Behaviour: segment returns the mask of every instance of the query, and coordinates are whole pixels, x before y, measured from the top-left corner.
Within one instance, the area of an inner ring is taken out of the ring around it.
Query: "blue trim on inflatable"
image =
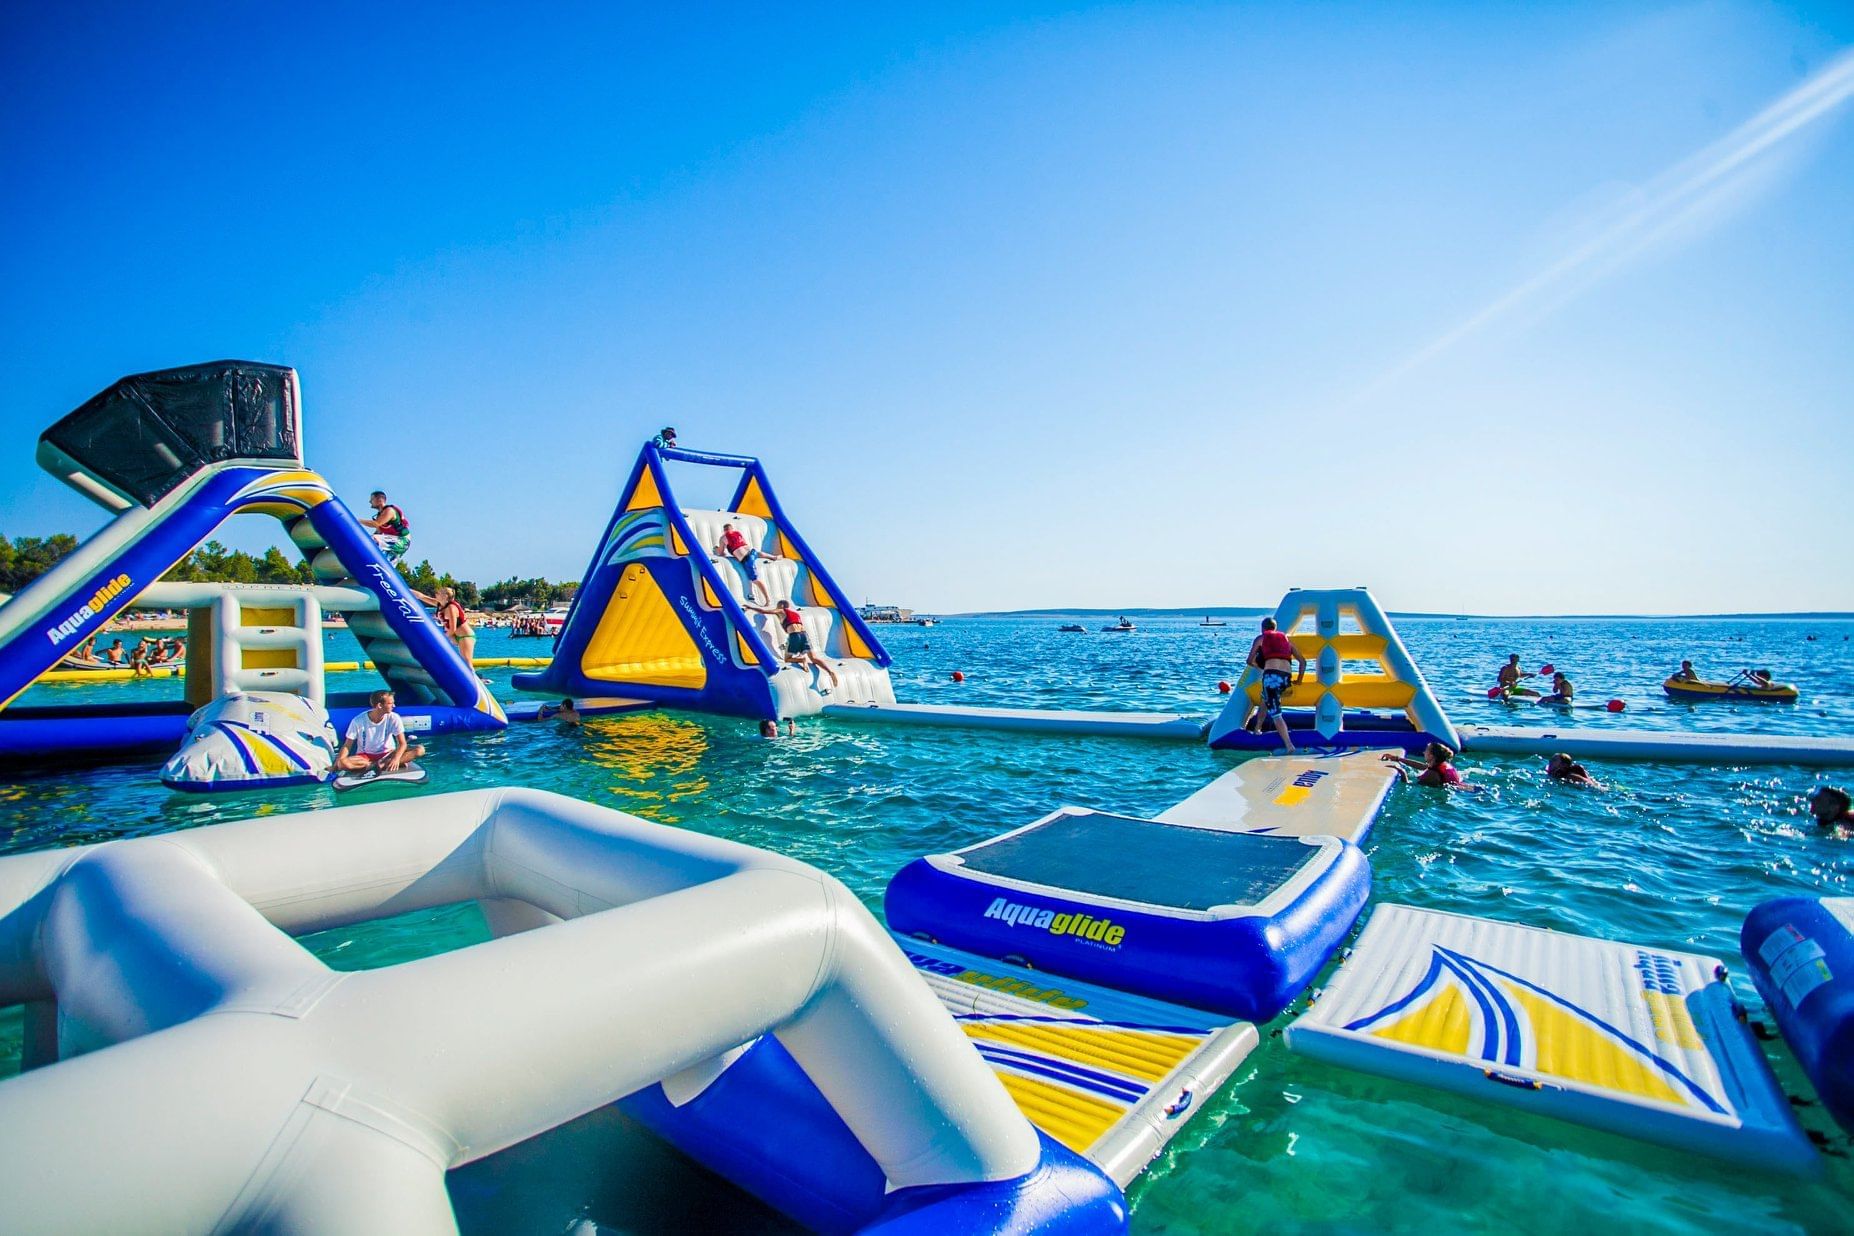
[[[393,678],[390,668],[381,672],[398,694],[411,696],[409,702],[475,710],[484,689],[473,667],[466,664],[456,647],[410,592],[409,585],[383,556],[371,536],[341,502],[331,499],[312,508],[307,516],[311,526],[348,571],[357,586],[377,596],[380,615],[437,685],[438,699],[429,688]]]
[[[885,916],[894,932],[922,935],[954,948],[997,959],[1020,957],[1033,969],[1261,1023],[1275,1017],[1305,988],[1341,943],[1368,899],[1371,879],[1368,860],[1357,847],[1343,842],[1331,864],[1293,901],[1272,917],[1248,914],[1214,919],[1148,912],[1062,890],[1007,886],[939,868],[919,858],[899,871],[885,890]],[[1118,944],[1028,926],[1020,912],[1014,923],[987,913],[1000,899],[1040,914],[1085,916],[1121,929]],[[1313,855],[1300,838],[1255,836],[1256,843],[1289,846]]]
[[[1297,749],[1352,749],[1399,748],[1409,751],[1420,751],[1433,741],[1452,746],[1447,739],[1415,728],[1403,716],[1349,711],[1345,714],[1344,727],[1331,739],[1322,736],[1315,727],[1314,713],[1308,710],[1284,710],[1283,714]],[[1211,741],[1211,746],[1217,749],[1262,751],[1281,751],[1282,743],[1270,724],[1258,735],[1238,729]]]
[[[1096,1167],[1044,1137],[1042,1161],[1030,1174],[1007,1181],[914,1188],[888,1193],[882,1171],[778,1040],[766,1036],[753,1044],[698,1095],[680,1107],[670,1102],[659,1084],[620,1100],[619,1107],[689,1156],[808,1228],[823,1232],[879,1231],[886,1233],[1088,1233],[1124,1231],[1126,1222],[1125,1195]]]
[[[325,783],[325,778],[311,775],[293,775],[286,777],[265,778],[257,777],[245,779],[203,782],[162,779],[164,785],[173,790],[189,793],[220,793],[255,790],[267,790]]]
[[[1754,983],[1765,1000],[1781,1032],[1816,1089],[1827,1111],[1843,1129],[1854,1134],[1854,932],[1816,898],[1783,898],[1761,903],[1750,912],[1741,931],[1740,945]]]
[[[195,489],[182,489],[174,507],[149,524],[125,550],[109,559],[81,583],[64,591],[70,610],[54,610],[45,616],[46,627],[23,632],[0,648],[0,703],[11,699],[92,636],[100,633],[108,622],[205,539],[232,513],[228,507],[235,495],[254,478],[269,474],[270,469],[234,468],[210,476]],[[30,584],[7,604],[30,608],[44,603],[38,590],[47,579]],[[54,643],[50,637],[66,619],[79,619],[68,633]],[[125,580],[102,605],[89,604],[120,580]]]

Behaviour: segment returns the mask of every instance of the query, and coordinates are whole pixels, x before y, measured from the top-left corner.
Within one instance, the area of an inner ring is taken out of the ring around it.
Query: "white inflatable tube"
[[[479,791],[214,826],[195,831],[0,859],[0,1003],[57,1000],[60,1055],[100,1048],[0,1084],[0,1187],[11,1231],[132,1230],[451,1231],[443,1173],[666,1078],[700,1075],[703,1065],[764,1033],[775,1033],[885,1172],[890,1187],[1015,1179],[1038,1165],[1038,1136],[885,932],[839,882],[795,861],[536,790]],[[481,897],[519,934],[382,970],[331,972],[286,935]]]

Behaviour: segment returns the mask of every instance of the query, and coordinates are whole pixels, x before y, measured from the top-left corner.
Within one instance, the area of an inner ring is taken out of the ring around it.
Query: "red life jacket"
[[[1263,631],[1260,637],[1258,652],[1258,658],[1264,663],[1271,660],[1293,660],[1296,654],[1294,646],[1290,638],[1279,630]]]

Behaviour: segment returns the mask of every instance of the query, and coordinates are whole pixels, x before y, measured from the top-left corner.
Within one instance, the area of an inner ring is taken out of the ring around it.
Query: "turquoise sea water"
[[[1805,1125],[1834,1137],[1825,1180],[1804,1184],[1325,1066],[1287,1053],[1275,1034],[1291,1014],[1263,1028],[1263,1046],[1131,1190],[1136,1230],[1181,1233],[1261,1230],[1558,1232],[1577,1227],[1673,1232],[1845,1230],[1854,1186],[1848,1143],[1817,1108],[1800,1108]],[[763,743],[744,722],[656,714],[594,719],[577,734],[541,724],[437,743],[429,792],[511,783],[533,785],[790,854],[834,872],[875,908],[887,878],[912,856],[973,842],[1066,802],[1134,813],[1161,810],[1233,765],[1235,757],[1186,743],[1044,737],[809,721],[795,740]],[[1374,902],[1398,901],[1719,956],[1738,969],[1737,931],[1748,908],[1774,895],[1850,893],[1854,847],[1815,835],[1802,806],[1818,770],[1631,764],[1591,767],[1613,789],[1593,794],[1548,784],[1535,761],[1487,758],[1465,762],[1487,793],[1452,796],[1401,788],[1373,835]],[[1854,626],[1845,620],[1404,620],[1399,629],[1457,722],[1560,724],[1563,718],[1487,702],[1483,691],[1507,651],[1568,670],[1584,697],[1627,701],[1623,715],[1580,711],[1576,725],[1837,735],[1854,734]],[[1218,679],[1235,677],[1253,622],[1206,630],[1190,619],[1142,619],[1138,635],[1063,634],[1043,618],[958,619],[931,629],[885,628],[898,694],[906,700],[1215,712]],[[780,1226],[775,1217],[609,1113],[601,1113],[452,1175],[453,1193],[467,1231],[560,1231],[582,1216],[614,1230]],[[327,789],[189,799],[162,790],[146,766],[26,778],[0,786],[0,853],[192,827],[253,814],[333,807]],[[319,937],[308,942],[333,965],[354,968],[384,964],[484,938],[480,915],[465,906]],[[1685,656],[1711,678],[1762,663],[1803,690],[1799,706],[1667,703],[1658,683]],[[172,696],[175,683],[34,688],[33,703]],[[18,1014],[0,1014],[0,1076],[18,1066]],[[546,644],[488,634],[478,656],[532,655]],[[1806,1081],[1779,1045],[1770,1046],[1780,1077],[1794,1094],[1808,1094]],[[330,659],[359,655],[340,634],[330,638]],[[1740,998],[1760,1008],[1748,980],[1734,979]],[[505,693],[510,670],[487,672]]]

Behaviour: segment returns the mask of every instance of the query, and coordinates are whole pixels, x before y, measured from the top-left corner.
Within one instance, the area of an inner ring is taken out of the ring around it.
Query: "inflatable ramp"
[[[1248,760],[1155,818],[1159,821],[1212,829],[1282,836],[1329,836],[1362,845],[1396,780],[1396,772],[1373,752],[1342,753],[1327,751]]]
[[[905,953],[1032,1123],[1057,1142],[1089,1159],[1123,1187],[1139,1174],[1258,1044],[1258,1032],[1252,1024],[1009,965],[914,939],[897,938]]]
[[[758,718],[814,715],[828,704],[893,704],[888,655],[783,512],[759,462],[754,458],[644,446],[561,630],[555,658],[546,671],[514,677],[517,688],[566,695],[623,696],[691,710]],[[757,602],[746,567],[713,552],[728,524],[745,537],[768,602],[789,600],[800,614],[809,647],[827,661],[838,680],[835,688],[823,671],[787,661],[788,634],[775,616],[747,608]],[[721,510],[684,508],[672,490],[666,465],[672,463],[739,472],[731,501]]]
[[[1417,749],[1434,740],[1460,750],[1455,731],[1387,617],[1366,589],[1290,590],[1275,612],[1274,619],[1309,663],[1306,679],[1290,688],[1281,700],[1295,746],[1400,748]],[[1225,709],[1209,728],[1210,746],[1246,749],[1280,749],[1280,740],[1270,724],[1254,735],[1242,728],[1250,707],[1262,701],[1259,671],[1246,665]]]
[[[409,591],[400,576],[322,477],[302,467],[299,380],[292,369],[248,362],[224,361],[125,377],[44,432],[37,453],[41,466],[115,515],[108,525],[0,608],[0,710],[92,636],[237,513],[268,514],[280,520],[323,582],[361,589],[374,599],[374,612],[353,615],[353,630],[399,700],[410,727],[430,730],[500,728],[505,722],[500,707]],[[187,701],[89,710],[28,708],[0,711],[0,759],[172,748],[186,734]],[[284,650],[253,647],[258,663]],[[274,627],[284,620],[260,614],[253,622]]]
[[[1634,946],[1393,904],[1376,910],[1348,959],[1310,1010],[1285,1031],[1290,1048],[1336,1064],[1436,1087],[1767,1170],[1800,1174],[1819,1170],[1819,1161],[1743,1021],[1716,958]]]

